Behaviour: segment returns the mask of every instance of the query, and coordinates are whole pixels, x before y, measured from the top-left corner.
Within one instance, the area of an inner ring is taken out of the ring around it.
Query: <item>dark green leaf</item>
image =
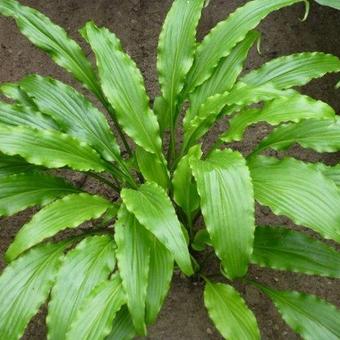
[[[25,173],[26,172],[33,173],[43,169],[37,166],[28,163],[22,158],[18,156],[9,156],[0,153],[0,178],[9,176],[17,174]]]
[[[127,307],[123,306],[119,312],[117,313],[115,318],[113,322],[113,326],[111,332],[106,338],[105,340],[132,340],[135,335],[135,330],[133,325],[132,320]]]

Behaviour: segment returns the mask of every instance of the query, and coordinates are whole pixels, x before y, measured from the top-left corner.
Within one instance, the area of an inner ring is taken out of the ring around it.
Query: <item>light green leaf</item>
[[[75,170],[83,171],[94,170],[100,172],[106,170],[108,166],[92,148],[72,137],[53,130],[38,130],[28,127],[11,127],[0,123],[0,151],[8,155],[19,155],[30,163],[37,165],[42,165],[48,168],[59,168],[67,166]]]
[[[76,248],[69,252],[65,258],[57,276],[56,282],[52,290],[51,297],[48,307],[48,315],[46,320],[48,327],[48,339],[57,340],[64,340],[67,332],[75,316],[78,309],[95,286],[107,279],[115,266],[115,244],[111,236],[98,236],[88,237],[78,244]]]
[[[336,118],[335,120],[321,120],[310,119],[302,121],[298,123],[294,123],[283,125],[277,128],[271,133],[260,143],[255,151],[257,153],[262,151],[268,148],[272,148],[276,150],[286,150],[295,143],[300,144],[302,147],[314,149],[318,152],[335,152],[340,150],[340,118]]]
[[[152,324],[156,319],[160,311],[166,296],[169,290],[173,272],[174,260],[172,254],[153,236],[151,242],[148,285],[146,300],[146,320],[147,324]]]
[[[178,103],[178,96],[183,88],[185,81],[185,77],[191,68],[194,58],[194,54],[196,46],[196,29],[205,0],[188,1],[186,0],[175,0],[165,20],[159,40],[158,49],[157,66],[162,93],[164,98],[169,106],[169,109],[166,127],[175,122],[178,112],[175,108]]]
[[[241,154],[226,149],[222,151],[218,150],[211,153],[207,159],[203,161],[192,161],[192,165],[193,173],[197,183],[197,187],[201,200],[201,209],[207,229],[210,235],[211,241],[217,255],[221,260],[225,271],[230,279],[243,276],[247,271],[248,264],[252,250],[255,226],[254,223],[254,203],[253,190],[249,172],[246,163]]]
[[[65,133],[72,135],[96,149],[108,161],[116,160],[121,161],[119,153],[119,147],[104,115],[96,108],[82,95],[70,86],[51,78],[43,77],[36,75],[31,75],[20,81],[20,86],[34,101],[40,112],[50,116],[60,125]]]
[[[36,247],[9,265],[4,271],[0,277],[0,298],[1,302],[0,311],[0,332],[2,339],[11,340],[17,340],[21,338],[24,332],[26,326],[47,298],[54,281],[61,262],[61,257],[66,247],[70,243],[63,242],[55,244],[49,243]]]
[[[159,185],[166,190],[169,185],[169,173],[166,165],[167,163],[163,155],[160,156],[162,161],[154,154],[144,150],[143,148],[137,146],[135,150],[135,154],[138,166],[144,178],[148,181],[155,182]]]
[[[210,235],[206,229],[200,229],[195,235],[194,239],[191,245],[194,250],[198,251],[202,251],[205,249],[207,245],[211,245]]]
[[[275,305],[286,322],[291,328],[305,339],[316,340],[324,339],[331,340],[338,340],[340,337],[340,310],[333,305],[313,295],[309,295],[294,291],[280,291],[257,284],[257,285],[267,296],[271,298]]]
[[[192,158],[196,160],[200,160],[202,153],[200,145],[196,145],[189,150],[187,155],[182,157],[175,170],[173,176],[172,185],[173,183],[173,194],[175,202],[183,209],[187,216],[191,216],[192,212],[199,208],[200,199],[199,198],[195,181],[193,177],[191,168],[189,160]]]
[[[281,8],[287,6],[303,1],[304,0],[255,0],[247,3],[242,7],[239,8],[225,20],[216,25],[197,48],[193,65],[188,75],[186,92],[190,94],[196,87],[200,85],[211,76],[214,70],[222,58],[228,56],[235,45],[244,39],[247,34],[259,24],[262,19],[272,12]]]
[[[137,220],[134,215],[129,212],[123,204],[119,211],[117,223],[115,225],[115,239],[117,246],[117,257],[120,277],[122,278],[122,282],[127,298],[127,303],[132,320],[136,330],[139,335],[146,335],[145,314],[145,304],[147,292],[150,256],[151,239],[149,233]]]
[[[23,173],[28,172],[33,173],[43,169],[43,168],[27,163],[24,159],[18,156],[10,156],[0,153],[0,178]]]
[[[316,170],[314,164],[309,164],[290,158],[280,160],[273,158],[258,156],[251,161],[249,165],[253,182],[256,200],[262,205],[269,206],[275,214],[288,216],[297,224],[308,227],[319,233],[326,238],[340,242],[340,195],[335,183],[328,179],[320,172]]]
[[[286,89],[295,86],[300,86],[304,85],[313,79],[321,77],[327,73],[336,72],[340,72],[340,59],[337,57],[332,55],[319,52],[305,52],[277,58],[276,58],[263,65],[259,69],[252,71],[239,80],[247,85],[258,86],[270,83],[280,89]]]
[[[338,187],[340,190],[340,164],[335,166],[327,166],[321,163],[317,163],[316,166],[317,170],[323,172],[321,173],[329,179],[335,182],[335,183]]]
[[[314,0],[321,5],[327,6],[340,10],[340,2],[337,0]]]
[[[149,152],[160,155],[161,151],[161,140],[159,136],[159,128],[156,116],[149,107],[149,100],[146,93],[142,76],[136,65],[128,55],[123,52],[119,39],[112,33],[104,28],[98,28],[93,22],[89,22],[82,28],[81,33],[91,46],[96,56],[99,74],[103,91],[111,105],[115,109],[117,118],[127,135],[133,139],[135,143]]]
[[[104,281],[91,292],[82,304],[70,329],[66,336],[66,340],[82,339],[83,340],[103,340],[110,332],[112,323],[117,313],[125,302],[125,296],[121,281],[118,275],[116,275],[110,280]]]
[[[340,254],[332,248],[323,243],[305,235],[303,233],[279,227],[257,227],[255,232],[254,249],[251,259],[252,263],[265,267],[269,267],[275,269],[303,273],[311,275],[316,275],[340,278]]]
[[[249,50],[260,36],[259,32],[251,31],[246,35],[244,39],[235,46],[227,57],[221,59],[218,65],[213,72],[212,76],[200,86],[196,88],[194,92],[190,96],[190,107],[184,118],[189,121],[196,115],[201,105],[210,97],[217,94],[221,94],[225,92],[229,92],[234,85],[238,77],[242,70],[244,62],[248,55]]]
[[[57,198],[59,198],[69,194],[78,192],[78,190],[70,184],[64,181],[62,178],[31,172],[8,176],[9,177],[0,177],[0,216],[9,216],[30,207],[38,205],[42,206],[47,204]]]
[[[296,93],[291,96],[278,98],[266,103],[262,109],[249,109],[236,114],[229,122],[229,128],[225,134],[220,137],[224,142],[237,141],[241,140],[247,127],[253,124],[261,122],[265,122],[271,125],[277,125],[283,122],[298,122],[303,119],[308,119],[312,118],[319,119],[331,119],[335,117],[335,112],[329,105],[321,101]]]
[[[69,38],[64,29],[53,23],[46,16],[34,9],[22,5],[18,2],[14,0],[2,0],[0,4],[0,14],[12,17],[15,19],[19,29],[32,43],[49,54],[56,63],[71,73],[78,80],[84,83],[86,87],[95,93],[99,97],[101,96],[100,89],[97,83],[96,76],[89,61],[80,47],[75,41]]]
[[[10,262],[26,250],[47,238],[50,237],[67,228],[74,228],[86,221],[99,218],[110,206],[110,202],[100,197],[84,193],[72,194],[54,202],[42,209],[34,215],[30,222],[24,225],[17,234],[13,242],[8,249],[6,253],[6,257]]]
[[[123,306],[119,312],[117,313],[115,318],[113,322],[113,326],[111,332],[105,339],[106,340],[130,340],[134,338],[135,334],[136,333],[133,325],[132,320],[127,307]]]
[[[186,275],[192,275],[193,271],[190,256],[182,229],[170,200],[166,193],[161,187],[154,183],[147,183],[140,186],[138,190],[127,189],[123,189],[121,193],[121,197],[127,208],[145,228],[149,230],[173,255],[178,265]]]
[[[20,87],[17,83],[1,83],[0,86],[0,92],[9,99],[10,99],[22,107],[28,108],[34,111],[37,111],[38,109],[32,100]]]
[[[240,295],[232,286],[220,283],[214,283],[207,281],[204,292],[204,302],[208,312],[209,316],[217,328],[224,338],[232,340],[251,340],[260,339],[260,334],[255,316],[247,306],[244,300]]]
[[[190,121],[186,120],[184,127],[185,131],[184,140],[184,150],[185,150],[206,133],[209,129],[220,116],[223,109],[227,107],[225,114],[231,114],[232,112],[240,110],[240,107],[264,101],[272,100],[274,98],[292,95],[296,91],[288,90],[279,90],[272,86],[271,83],[259,86],[248,86],[240,82],[230,93],[226,92],[222,94],[218,94],[210,97],[202,104],[196,116]]]
[[[39,129],[54,129],[59,130],[58,125],[51,118],[40,113],[41,112],[34,111],[28,107],[23,107],[18,105],[3,103],[5,102],[0,102],[0,123],[15,126],[19,126],[21,125],[28,126]]]

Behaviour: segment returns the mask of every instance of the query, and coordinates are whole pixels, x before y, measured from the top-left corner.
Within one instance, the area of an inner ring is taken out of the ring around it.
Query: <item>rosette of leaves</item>
[[[246,3],[218,25],[200,42],[196,42],[196,29],[205,0],[175,0],[166,19],[159,39],[157,64],[161,93],[151,108],[140,71],[124,50],[118,38],[108,30],[89,22],[79,31],[91,48],[96,58],[96,68],[91,64],[78,44],[44,15],[13,0],[0,0],[0,13],[14,19],[22,33],[34,44],[48,53],[56,63],[67,70],[93,94],[107,111],[106,116],[87,98],[72,87],[52,78],[32,74],[15,83],[1,84],[1,92],[9,99],[0,103],[0,215],[10,216],[29,207],[40,206],[39,211],[20,230],[6,252],[7,266],[0,277],[0,338],[8,340],[20,338],[30,320],[44,302],[48,301],[47,323],[48,339],[127,339],[146,334],[148,326],[155,321],[169,289],[174,266],[178,267],[185,275],[203,279],[205,283],[204,301],[210,317],[223,337],[231,339],[259,339],[260,333],[255,317],[233,285],[233,281],[246,276],[250,264],[276,269],[335,278],[340,278],[340,255],[333,247],[302,232],[278,226],[256,226],[254,216],[255,202],[270,208],[274,214],[287,216],[295,223],[311,229],[325,239],[340,242],[340,167],[308,163],[289,157],[281,159],[262,155],[267,149],[284,150],[295,144],[321,152],[340,151],[340,120],[328,104],[301,94],[295,88],[327,73],[340,71],[340,60],[335,56],[319,52],[300,53],[273,59],[259,68],[240,76],[250,48],[260,39],[255,27],[269,14],[283,7],[305,2],[300,0],[257,0]],[[306,339],[340,339],[340,312],[336,307],[317,297],[294,291],[281,291],[257,282],[245,281],[256,286],[271,299],[290,327]],[[264,121],[275,128],[248,156],[233,150],[227,144],[241,139],[247,126]],[[114,201],[75,186],[50,169],[66,169],[95,177],[116,194]],[[217,255],[224,281],[215,283],[207,277],[198,254],[207,247]],[[229,127],[203,153],[201,142],[214,123],[224,116],[231,116]],[[66,229],[75,228],[90,220],[98,226],[57,242],[53,237]],[[203,215],[204,225],[198,232],[195,220]],[[183,123],[183,142],[178,142],[178,126]],[[162,141],[169,135],[168,148]]]

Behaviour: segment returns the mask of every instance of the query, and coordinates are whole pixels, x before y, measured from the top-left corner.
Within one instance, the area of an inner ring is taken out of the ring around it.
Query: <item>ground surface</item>
[[[133,56],[143,71],[151,98],[158,92],[155,68],[155,49],[161,24],[170,4],[170,0],[161,1],[157,0],[48,0],[26,0],[22,2],[44,12],[55,21],[65,27],[75,39],[80,40],[77,30],[89,19],[93,19],[100,25],[105,25],[120,37],[126,50]],[[247,68],[253,68],[274,57],[301,51],[324,51],[340,56],[340,12],[313,4],[307,22],[301,23],[298,18],[303,16],[303,5],[298,5],[281,11],[270,16],[260,27],[263,34],[262,45],[262,57],[253,50]],[[193,283],[177,276],[173,280],[171,293],[157,322],[150,330],[148,339],[166,339],[173,340],[196,339],[220,339],[208,319],[202,303],[202,287],[200,283]],[[29,73],[37,72],[44,75],[51,75],[72,84],[76,83],[48,58],[44,53],[37,50],[20,34],[12,21],[0,17],[0,81],[14,81]],[[263,282],[283,289],[290,288],[316,294],[336,304],[340,302],[340,291],[338,282],[324,278],[309,277],[255,268],[251,268],[251,277],[257,277]],[[269,301],[254,289],[239,284],[238,287],[256,314],[264,339],[298,339],[281,320]],[[205,11],[198,30],[201,38],[212,26],[245,1],[241,0],[211,0],[211,4]],[[309,94],[328,102],[340,113],[340,93],[335,91],[334,87],[337,77],[331,76],[311,83],[305,90]],[[1,220],[0,241],[0,251],[2,255],[19,227],[30,218],[31,210],[13,218]],[[24,339],[35,340],[45,339],[44,310],[31,322]],[[261,126],[249,129],[245,143],[234,146],[246,153],[266,131],[266,127]],[[288,219],[273,217],[269,209],[258,209],[257,218],[259,224],[278,224],[291,225]],[[292,152],[300,159],[317,160],[318,155],[295,148]],[[326,155],[322,157],[329,163],[337,163],[340,159],[339,155]],[[98,190],[92,183],[92,190]]]

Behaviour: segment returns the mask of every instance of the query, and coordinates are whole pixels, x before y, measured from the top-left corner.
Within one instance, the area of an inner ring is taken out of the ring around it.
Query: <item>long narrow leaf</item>
[[[322,120],[322,121],[313,119],[305,120],[298,123],[294,123],[283,125],[277,128],[264,139],[259,145],[256,150],[256,152],[260,152],[268,148],[272,148],[276,150],[283,150],[287,149],[295,143],[299,144],[303,147],[310,148],[319,152],[335,152],[340,150],[340,118],[336,118],[335,120]]]
[[[98,86],[95,73],[80,46],[73,40],[69,38],[63,28],[51,22],[51,20],[41,13],[34,9],[21,5],[17,0],[2,0],[0,4],[0,14],[12,17],[15,19],[20,30],[32,43],[49,54],[56,63],[64,68],[71,73],[78,80],[84,83],[86,87],[95,93],[99,97],[101,96],[100,91],[100,87]]]
[[[269,288],[262,285],[256,285],[269,297],[270,297],[278,309],[283,318],[292,329],[306,339],[315,340],[325,339],[336,340],[340,338],[340,310],[333,305],[313,295],[309,295],[294,291],[280,291]]]
[[[250,162],[249,166],[251,171],[255,193],[256,200],[261,204],[270,207],[275,214],[288,216],[297,224],[306,226],[321,234],[326,238],[340,242],[340,194],[334,182],[326,178],[322,173],[315,169],[314,165],[305,163],[294,159],[288,158],[281,160],[262,156],[258,156]]]
[[[11,104],[7,104],[3,102],[0,102],[0,123],[9,125],[18,126],[22,125],[40,129],[54,129],[58,130],[59,128],[57,124],[51,118],[33,110],[27,107],[23,107],[16,105]]]
[[[43,169],[43,168],[27,163],[24,159],[18,156],[10,156],[0,153],[0,179],[4,177],[10,176],[27,172],[32,173],[38,172],[38,171]]]
[[[61,257],[68,243],[63,242],[55,244],[47,244],[34,248],[22,257],[10,264],[4,271],[0,277],[0,298],[1,302],[0,309],[0,333],[2,338],[8,340],[19,340],[22,336],[25,328],[29,321],[37,312],[39,308],[47,298],[50,290],[55,280],[56,275],[61,263]]]
[[[131,340],[136,334],[132,321],[131,317],[128,310],[127,306],[123,306],[120,311],[116,314],[110,334],[106,337],[106,340]]]
[[[321,5],[327,6],[340,10],[340,4],[338,0],[314,0],[317,2]]]
[[[93,147],[99,152],[109,161],[120,159],[119,152],[119,148],[104,115],[97,109],[82,95],[70,86],[51,78],[43,77],[36,75],[31,75],[20,81],[20,86],[34,101],[40,112],[50,116],[62,127],[64,132],[74,136]]]
[[[268,14],[281,8],[287,6],[303,1],[304,0],[254,0],[239,8],[226,19],[215,26],[198,47],[195,56],[194,64],[189,73],[187,81],[187,93],[191,92],[196,87],[200,85],[211,76],[221,58],[228,56],[235,45],[244,39],[248,32],[255,28]]]
[[[252,31],[247,34],[245,38],[235,46],[227,57],[221,59],[218,65],[214,71],[211,77],[195,90],[190,96],[190,109],[186,114],[185,119],[189,121],[194,117],[203,103],[210,97],[214,95],[230,91],[242,70],[244,62],[248,55],[250,49],[259,37],[259,33],[255,31]]]
[[[205,284],[204,297],[204,302],[210,317],[224,338],[232,340],[240,339],[249,340],[253,340],[260,339],[260,334],[255,316],[247,306],[244,300],[240,295],[232,286],[220,283],[213,283],[209,281]]]
[[[298,122],[303,119],[331,119],[335,117],[335,111],[328,104],[297,93],[290,96],[275,99],[266,103],[262,109],[250,109],[236,114],[229,122],[229,128],[226,133],[222,135],[221,139],[226,142],[234,141],[238,141],[242,139],[244,132],[248,126],[260,122],[265,122],[272,125],[277,125],[283,122]]]
[[[276,58],[263,65],[259,69],[252,71],[239,80],[239,81],[248,85],[257,86],[269,83],[280,89],[286,89],[295,86],[300,86],[304,85],[313,79],[321,77],[327,73],[336,72],[340,72],[340,59],[337,57],[332,55],[319,52],[305,52],[277,58]]]
[[[0,151],[8,155],[19,155],[30,163],[37,165],[42,165],[48,168],[59,168],[67,166],[76,170],[84,171],[93,170],[101,172],[107,169],[108,166],[92,148],[72,137],[53,130],[37,130],[32,128],[20,126],[21,127],[11,127],[0,123]]]
[[[165,20],[159,40],[158,49],[157,67],[159,76],[159,80],[163,96],[169,106],[169,108],[166,127],[173,124],[177,117],[176,106],[178,102],[178,96],[183,88],[186,74],[188,73],[192,65],[194,58],[194,53],[196,46],[196,27],[198,23],[205,0],[188,1],[186,0],[175,0]]]
[[[334,182],[338,187],[340,190],[340,164],[335,166],[327,166],[321,163],[317,163],[316,166],[317,170],[323,173],[324,177],[325,176]]]
[[[233,279],[244,275],[247,271],[248,264],[252,250],[253,244],[255,226],[254,223],[254,203],[253,190],[249,172],[244,159],[238,152],[234,152],[230,150],[214,151],[205,161],[192,161],[193,174],[197,182],[197,187],[201,200],[201,208],[207,229],[210,235],[211,241],[217,255],[221,260],[225,271],[229,278]]]
[[[139,335],[146,335],[145,312],[148,280],[150,257],[150,251],[151,241],[149,233],[137,220],[134,215],[127,211],[126,206],[121,206],[118,216],[118,221],[115,225],[115,240],[117,244],[117,256],[120,276],[122,279],[122,283],[127,296],[127,303],[132,320],[136,330]]]
[[[103,91],[111,105],[116,111],[117,119],[127,134],[133,139],[135,143],[149,152],[159,155],[161,152],[161,140],[159,136],[159,127],[156,117],[149,107],[149,101],[145,90],[142,76],[138,68],[128,55],[123,52],[119,39],[112,33],[104,28],[99,28],[92,22],[88,22],[81,31],[81,33],[91,46],[96,56],[99,74]]]
[[[29,207],[38,205],[42,206],[47,204],[55,199],[69,194],[78,192],[78,190],[70,184],[66,182],[61,178],[35,173],[25,173],[21,174],[5,177],[0,177],[0,216],[10,216]]]
[[[284,270],[303,273],[312,275],[316,275],[340,278],[340,253],[323,243],[305,235],[303,233],[280,227],[257,227],[255,232],[254,249],[251,259],[252,262],[261,266],[280,270]]]
[[[48,324],[48,338],[55,340],[64,340],[67,332],[80,306],[95,286],[107,279],[115,266],[115,244],[112,238],[108,236],[95,236],[88,237],[78,244],[76,248],[69,252],[65,258],[57,276],[56,282],[52,290],[51,297],[48,307],[47,326]]]
[[[17,234],[14,241],[10,246],[6,253],[6,257],[10,262],[23,252],[33,246],[45,239],[54,235],[60,231],[69,228],[73,228],[78,226],[82,223],[91,219],[99,218],[110,206],[110,202],[98,196],[94,196],[89,194],[82,193],[70,195],[47,206],[34,215],[30,222],[24,225],[20,231]]]
[[[119,275],[116,275],[110,280],[105,281],[95,288],[85,300],[81,306],[79,311],[76,316],[75,320],[66,336],[66,340],[83,339],[100,340],[105,338],[110,332],[112,323],[117,313],[125,302],[125,296]]]
[[[140,186],[139,190],[125,189],[122,190],[121,195],[123,201],[130,212],[134,214],[138,221],[147,229],[171,252],[182,271],[187,275],[192,275],[193,271],[190,256],[185,238],[173,207],[169,198],[164,190],[154,183],[147,183]]]

